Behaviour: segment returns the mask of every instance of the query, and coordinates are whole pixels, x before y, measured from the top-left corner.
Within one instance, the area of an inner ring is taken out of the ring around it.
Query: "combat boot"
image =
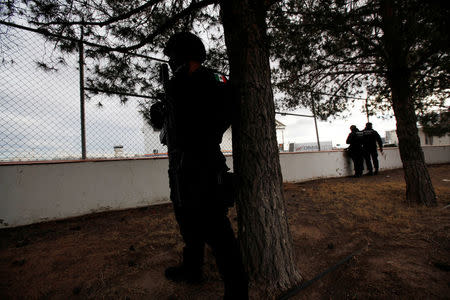
[[[202,270],[203,260],[203,249],[197,248],[193,249],[184,247],[183,252],[183,261],[180,265],[169,267],[165,270],[165,277],[170,280],[176,282],[184,282],[190,284],[200,284],[203,280],[203,274]]]
[[[230,282],[225,281],[224,283],[225,287],[224,292],[224,300],[247,300],[249,299],[248,290],[248,281],[246,280],[237,280],[235,279]]]
[[[165,277],[170,280],[174,282],[184,282],[190,284],[199,284],[203,282],[203,277],[201,268],[196,268],[188,267],[184,264],[181,264],[177,266],[168,267],[165,271]]]

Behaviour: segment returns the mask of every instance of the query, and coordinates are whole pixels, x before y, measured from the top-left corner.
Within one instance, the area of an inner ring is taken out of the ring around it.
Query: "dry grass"
[[[362,298],[395,297],[400,296],[406,298],[445,298],[450,295],[448,271],[441,270],[450,265],[450,245],[449,238],[450,216],[449,209],[444,207],[450,203],[450,184],[442,179],[450,179],[450,169],[447,165],[429,167],[438,197],[438,208],[409,207],[405,204],[404,195],[405,187],[402,170],[384,172],[377,176],[355,179],[341,178],[286,185],[286,195],[292,199],[295,210],[290,209],[291,227],[298,256],[301,261],[298,266],[308,280],[335,262],[358,249],[364,248],[364,251],[349,263],[299,295],[298,299],[323,298]],[[332,244],[332,249],[327,248]]]
[[[449,235],[450,219],[450,208],[442,208],[450,203],[450,182],[442,180],[450,178],[450,165],[430,166],[430,172],[439,200],[439,206],[435,208],[409,207],[405,205],[403,175],[401,170],[383,172],[378,176],[358,178],[342,178],[285,184],[285,195],[288,205],[288,213],[298,266],[307,281],[357,249],[365,249],[350,261],[300,293],[295,299],[349,298],[447,298],[450,293],[449,283],[450,249]],[[167,266],[177,263],[183,246],[170,205],[104,213],[72,219],[4,230],[0,230],[0,298],[40,298],[65,299],[74,297],[96,299],[100,298],[129,299],[221,299],[223,287],[211,254],[208,252],[205,268],[207,281],[204,285],[192,286],[171,283],[164,279],[163,272]]]

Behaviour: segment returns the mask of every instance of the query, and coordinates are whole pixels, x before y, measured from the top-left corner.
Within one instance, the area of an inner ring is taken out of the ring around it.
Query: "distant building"
[[[290,143],[289,146],[289,152],[304,152],[319,151],[318,145],[317,142],[310,142],[306,143]],[[320,150],[323,151],[328,151],[333,149],[332,145],[332,141],[320,141]]]
[[[230,126],[225,132],[222,139],[221,148],[222,152],[227,153],[231,153],[232,151],[232,131]],[[284,151],[284,130],[286,129],[286,125],[277,120],[275,120],[276,124],[276,128],[277,140],[279,148],[279,151]]]
[[[385,131],[385,144],[396,146],[398,145],[398,138],[396,134],[396,130]]]
[[[113,147],[114,151],[114,155],[117,159],[117,157],[122,157],[124,156],[123,147],[122,145],[117,145]]]
[[[450,145],[450,133],[448,133],[441,137],[435,136],[431,136],[427,134],[424,132],[422,127],[418,127],[419,133],[420,143],[423,147],[423,145]],[[386,138],[385,142],[386,144],[398,146],[398,138],[396,132],[396,130],[389,130],[391,131],[386,131]]]
[[[286,125],[277,120],[275,120],[276,124],[276,131],[279,150],[281,152],[285,151],[284,147],[285,143],[284,138],[284,130],[286,129]]]

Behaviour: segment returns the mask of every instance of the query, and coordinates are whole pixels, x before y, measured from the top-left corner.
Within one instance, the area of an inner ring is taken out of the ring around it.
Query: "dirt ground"
[[[367,176],[360,178],[340,178],[285,184],[285,195],[298,267],[305,280],[311,279],[350,254],[362,250],[356,256],[302,291],[292,299],[392,298],[437,299],[450,298],[450,164],[429,167],[438,200],[438,208],[408,207],[404,201],[404,183],[402,170],[385,171],[376,176]],[[192,286],[167,282],[163,276],[164,268],[179,262],[182,245],[170,204],[123,211],[109,212],[16,228],[0,230],[0,299],[35,298],[65,299],[69,298],[144,299],[222,299],[223,287],[211,254],[208,249],[205,268],[206,282],[202,285]],[[253,299],[259,299],[252,288]]]

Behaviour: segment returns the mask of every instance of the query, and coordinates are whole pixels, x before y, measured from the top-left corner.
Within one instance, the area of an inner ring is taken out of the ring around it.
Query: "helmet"
[[[204,45],[199,37],[189,32],[181,32],[177,33],[170,37],[164,49],[164,54],[172,60],[185,63],[190,60],[194,60],[202,63],[206,58],[206,51]]]

